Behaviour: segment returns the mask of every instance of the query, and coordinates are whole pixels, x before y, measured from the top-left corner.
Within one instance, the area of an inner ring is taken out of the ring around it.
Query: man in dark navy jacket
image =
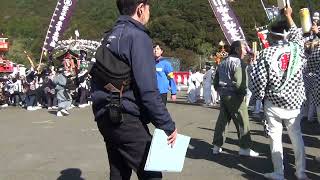
[[[118,19],[115,25],[107,37],[106,46],[118,58],[128,63],[131,68],[134,81],[134,85],[128,90],[124,92],[121,98],[121,102],[122,122],[117,125],[110,123],[109,116],[105,114],[108,110],[107,104],[109,103],[108,98],[111,94],[103,88],[101,84],[92,81],[92,90],[93,112],[99,129],[104,138],[107,149],[110,168],[110,179],[113,180],[129,180],[133,169],[137,174],[140,179],[161,179],[163,175],[159,172],[147,172],[143,170],[150,145],[151,139],[147,123],[151,122],[155,127],[164,130],[168,136],[168,144],[174,145],[177,134],[177,130],[174,123],[163,102],[157,88],[155,65],[152,46],[152,42],[144,25],[149,21],[149,0],[117,0],[117,5],[121,15]]]

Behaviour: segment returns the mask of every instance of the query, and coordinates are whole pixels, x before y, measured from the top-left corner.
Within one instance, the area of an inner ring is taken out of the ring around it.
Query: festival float
[[[6,58],[6,54],[9,50],[9,45],[8,38],[1,37],[0,40],[0,74],[8,73],[12,73],[14,69],[13,63],[8,59]]]
[[[61,64],[64,66],[65,70],[70,72],[72,74],[76,74],[80,69],[80,67],[87,67],[89,63],[88,60],[89,60],[94,57],[94,54],[96,50],[100,45],[101,43],[97,41],[88,40],[82,39],[68,39],[70,40],[66,40],[58,41],[56,47],[53,49],[52,54],[54,60],[54,64]]]

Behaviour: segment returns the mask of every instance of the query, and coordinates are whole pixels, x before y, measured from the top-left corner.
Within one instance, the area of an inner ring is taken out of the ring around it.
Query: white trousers
[[[188,92],[188,97],[187,97],[189,102],[191,103],[195,103],[197,101],[196,94],[196,89],[194,85],[192,84],[193,85],[189,85],[188,90],[187,94]]]
[[[212,92],[211,90],[212,101],[214,105],[216,103],[218,99],[218,95],[216,90],[215,90],[213,86],[211,86]]]
[[[283,131],[282,121],[285,125],[292,143],[295,157],[296,172],[297,176],[301,177],[304,175],[306,166],[304,142],[303,142],[300,124],[301,120],[299,113],[300,111],[299,109],[295,110],[287,110],[282,108],[276,107],[266,100],[265,104],[265,108],[266,118],[268,122],[268,126],[270,141],[270,146],[274,171],[276,174],[284,175],[283,157],[282,136],[282,129]]]
[[[212,103],[212,95],[210,94],[212,94],[211,90],[212,92],[211,88],[211,84],[204,84],[203,89],[203,96],[205,104],[209,105],[210,104]]]
[[[204,85],[203,89],[204,91],[203,95],[205,102],[204,100],[205,104],[207,104],[208,105],[216,103],[217,94],[213,86],[209,84],[210,85]]]
[[[246,101],[246,105],[249,106],[252,95],[252,92],[248,89],[247,88]]]

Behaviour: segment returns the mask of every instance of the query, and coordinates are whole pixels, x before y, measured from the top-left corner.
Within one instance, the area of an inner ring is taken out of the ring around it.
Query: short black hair
[[[161,50],[162,48],[163,47],[159,44],[155,44],[154,43],[153,48],[157,48],[155,47],[159,46]]]
[[[241,54],[242,45],[244,45],[244,41],[240,40],[239,40],[232,42],[232,43],[230,47],[229,55],[233,55],[237,57]]]
[[[119,11],[121,15],[127,15],[132,16],[134,14],[137,7],[140,3],[147,4],[151,3],[150,2],[150,0],[117,0],[117,6]]]
[[[289,24],[288,24],[286,19],[282,17],[279,17],[275,19],[269,23],[268,27],[269,31],[277,33],[284,33],[285,29],[287,31],[290,29]]]
[[[270,30],[273,32],[279,33],[283,33],[285,29],[287,32],[289,29],[289,27],[286,21],[280,21],[269,28],[271,29]]]

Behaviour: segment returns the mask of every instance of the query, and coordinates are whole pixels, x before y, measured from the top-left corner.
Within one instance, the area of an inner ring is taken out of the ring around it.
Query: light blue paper
[[[167,139],[168,137],[163,130],[157,129],[155,129],[154,133],[147,159],[144,170],[147,171],[160,171],[177,172],[181,172],[183,168],[185,158],[188,147],[190,141],[190,137],[179,134],[178,133],[177,138],[174,147],[170,147],[172,146],[167,144]]]

